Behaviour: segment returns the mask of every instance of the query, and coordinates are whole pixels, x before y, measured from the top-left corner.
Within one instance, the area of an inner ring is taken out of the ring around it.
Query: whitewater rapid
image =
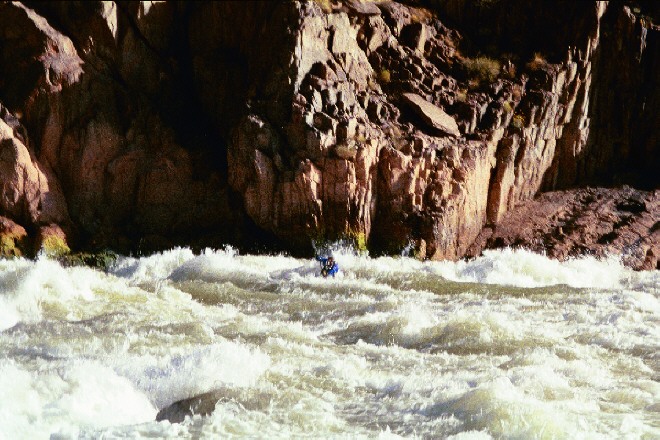
[[[560,262],[524,251],[489,251],[476,260],[456,262],[422,262],[409,258],[371,258],[337,250],[341,274],[328,280],[318,276],[318,262],[287,257],[239,255],[231,249],[194,254],[188,249],[177,249],[144,258],[123,258],[107,273],[84,267],[65,268],[52,260],[0,260],[0,439],[192,438],[289,438],[578,439],[660,439],[660,271],[632,272],[617,261],[586,258]],[[177,413],[178,401],[198,397],[197,414]]]

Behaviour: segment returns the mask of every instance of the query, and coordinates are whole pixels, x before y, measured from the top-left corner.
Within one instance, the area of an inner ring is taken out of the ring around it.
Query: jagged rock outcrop
[[[657,171],[659,165],[657,133],[659,92],[657,74],[660,30],[657,23],[660,12],[658,1],[627,2],[576,2],[565,0],[543,5],[512,0],[485,2],[474,0],[424,0],[425,4],[433,6],[469,33],[475,45],[486,49],[519,54],[521,64],[531,59],[526,73],[546,90],[557,85],[561,96],[554,108],[558,109],[562,133],[557,139],[553,163],[544,181],[543,191],[586,184],[621,184],[627,182],[650,188],[658,186]],[[543,73],[548,67],[559,71]]]
[[[0,102],[6,105],[3,134],[3,198],[0,214],[15,221],[36,237],[41,229],[82,248],[111,247],[120,251],[157,249],[183,243],[198,246],[225,244],[278,246],[294,253],[311,253],[313,241],[347,238],[375,252],[399,252],[412,243],[419,258],[462,258],[482,231],[492,230],[508,213],[543,191],[589,184],[633,183],[649,189],[658,186],[658,29],[647,14],[658,14],[651,3],[561,2],[563,8],[514,0],[483,2],[468,0],[407,2],[309,1],[283,2],[145,2],[0,2]],[[19,170],[30,171],[19,186]]]
[[[51,171],[41,165],[31,153],[22,141],[24,131],[19,124],[13,129],[0,117],[0,180],[2,184],[2,191],[0,195],[0,208],[5,213],[20,222],[30,225],[35,225],[51,223],[66,223],[68,219],[65,200],[54,176]],[[3,108],[0,108],[0,115],[4,111],[6,119],[12,123],[17,120]]]
[[[594,61],[593,83],[589,111],[591,126],[585,152],[573,167],[595,175],[600,182],[607,181],[617,184],[628,183],[650,189],[658,187],[658,171],[660,167],[658,128],[660,124],[660,78],[658,74],[660,55],[660,28],[657,22],[660,13],[660,5],[654,2],[656,24],[652,24],[652,18],[641,13],[640,9],[634,6],[608,8],[601,20],[601,38]],[[571,187],[580,181],[579,174],[577,179],[563,181],[561,187]],[[570,167],[570,155],[559,167],[565,168]]]

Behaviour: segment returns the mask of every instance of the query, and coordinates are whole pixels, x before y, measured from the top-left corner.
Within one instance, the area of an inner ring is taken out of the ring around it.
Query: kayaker
[[[321,275],[326,278],[329,274],[334,277],[337,274],[339,269],[338,264],[334,260],[334,259],[331,255],[326,258],[318,256],[317,255],[316,260],[320,262],[321,266]]]

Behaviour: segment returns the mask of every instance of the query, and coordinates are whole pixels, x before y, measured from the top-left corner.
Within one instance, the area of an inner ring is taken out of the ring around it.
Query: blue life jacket
[[[338,265],[333,259],[332,263],[328,262],[329,258],[327,258],[316,256],[316,260],[320,262],[321,266],[321,274],[324,276],[332,275],[333,277],[337,274],[339,269]]]

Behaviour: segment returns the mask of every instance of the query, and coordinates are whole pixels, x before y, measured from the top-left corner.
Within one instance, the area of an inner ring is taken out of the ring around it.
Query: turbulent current
[[[82,267],[64,268],[53,260],[0,260],[0,439],[191,438],[286,438],[581,439],[660,439],[660,272],[629,271],[614,260],[579,259],[560,263],[525,251],[493,251],[468,262],[422,262],[408,258],[371,258],[347,252],[335,252],[341,270],[337,278],[320,278],[318,262],[283,256],[239,255],[230,249],[193,254],[189,249],[177,249],[149,257],[120,259],[108,273]]]

